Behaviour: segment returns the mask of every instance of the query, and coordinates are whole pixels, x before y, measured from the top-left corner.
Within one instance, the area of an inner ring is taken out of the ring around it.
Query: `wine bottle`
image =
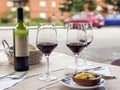
[[[13,43],[14,47],[14,67],[15,71],[25,71],[29,70],[29,59],[28,44],[28,39],[29,31],[27,30],[25,25],[24,24],[23,17],[24,19],[23,14],[23,8],[21,7],[20,6],[17,10],[17,24],[14,30],[13,31],[13,41],[14,45]]]

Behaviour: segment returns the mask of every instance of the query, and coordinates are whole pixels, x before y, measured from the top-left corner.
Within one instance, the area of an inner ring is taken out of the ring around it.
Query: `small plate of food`
[[[66,86],[71,88],[78,89],[91,89],[99,87],[104,85],[105,81],[101,76],[101,75],[96,74],[91,72],[79,72],[71,76],[68,76],[61,80],[61,83]]]

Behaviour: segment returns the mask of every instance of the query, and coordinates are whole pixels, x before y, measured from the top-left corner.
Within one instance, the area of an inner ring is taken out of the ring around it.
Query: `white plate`
[[[104,85],[105,81],[103,78],[101,80],[99,84],[94,86],[82,86],[77,84],[73,81],[71,77],[67,77],[61,80],[61,82],[62,84],[68,87],[76,89],[93,89]]]

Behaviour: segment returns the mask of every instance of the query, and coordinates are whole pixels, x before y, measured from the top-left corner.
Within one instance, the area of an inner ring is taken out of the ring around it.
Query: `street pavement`
[[[118,27],[113,26],[115,27],[109,26],[111,27],[103,27],[99,29],[97,28],[93,28],[94,38],[93,42],[88,46],[87,51],[87,59],[92,61],[104,63],[109,63],[111,62],[113,58],[118,57],[120,57],[120,27],[116,26]],[[64,53],[70,55],[74,56],[73,55],[73,54],[67,47],[65,42],[66,40],[66,34],[67,30],[62,27],[58,27],[57,29],[58,41],[58,45],[56,49],[53,51]],[[13,37],[11,28],[9,31],[9,29],[5,30],[0,29],[0,42],[4,39],[8,41],[8,42],[11,46],[13,43]],[[30,28],[29,31],[30,31],[29,34],[29,41],[31,44],[35,45],[36,37],[37,30],[33,28]],[[84,54],[84,50],[81,52],[79,57],[83,58]]]

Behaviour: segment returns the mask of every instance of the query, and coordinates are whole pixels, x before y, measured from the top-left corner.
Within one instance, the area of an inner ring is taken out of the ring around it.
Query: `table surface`
[[[47,85],[51,83],[53,83],[57,81],[57,80],[52,81],[48,82],[41,81],[38,79],[40,74],[45,73],[46,69],[46,62],[45,57],[43,57],[40,63],[41,64],[34,65],[32,65],[31,64],[30,69],[27,74],[27,78],[11,87],[11,88],[6,89],[9,90],[75,90],[71,88],[65,86],[59,82],[56,83],[52,85],[48,86]],[[50,57],[50,71],[53,71],[55,72],[51,72],[51,74],[57,77],[58,79],[66,77],[65,76],[65,72],[66,72],[64,68],[66,68],[66,67],[74,64],[74,57],[61,53],[53,52]],[[105,87],[107,87],[107,89],[108,90],[120,90],[120,84],[119,86],[120,81],[120,78],[116,78],[118,79],[111,79],[105,80]],[[0,62],[0,73],[6,73],[14,71],[13,66],[13,65],[8,64],[7,57],[6,59],[4,55],[4,61],[2,57],[1,59]],[[118,66],[114,66],[106,64],[101,63],[91,62],[93,65],[100,66],[105,66],[109,67],[111,73],[116,76],[120,76],[120,67]],[[106,89],[100,88],[98,88],[96,89],[93,90],[106,90]],[[79,59],[79,63],[84,61],[81,59]],[[44,86],[47,86],[47,87],[40,89],[38,89]],[[59,71],[55,71],[53,70],[57,70]],[[3,58],[3,55],[2,56]],[[30,77],[31,76],[33,77]]]

